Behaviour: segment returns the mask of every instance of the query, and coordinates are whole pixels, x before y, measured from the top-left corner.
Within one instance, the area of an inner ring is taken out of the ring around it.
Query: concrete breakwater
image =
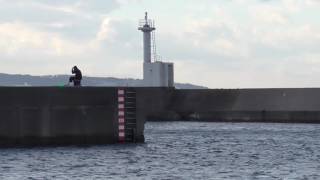
[[[73,144],[77,145],[86,144],[105,144],[121,142],[144,142],[144,137],[143,133],[145,119],[138,113],[136,113],[135,95],[130,97],[127,96],[128,88],[122,90],[118,88],[107,88],[85,87],[80,88],[66,87],[0,87],[0,146],[41,145],[68,145]],[[134,98],[133,104],[130,105],[131,110],[127,110],[128,98]],[[133,89],[130,93],[136,93]],[[131,118],[131,122],[126,118]]]
[[[145,107],[145,112],[148,120],[175,120],[179,121],[181,120],[223,122],[268,122],[291,123],[320,123],[320,88],[302,88],[256,89],[219,89],[197,90],[158,89],[157,89],[141,89],[148,98],[148,106]]]
[[[104,87],[82,87],[78,88],[68,87],[0,87],[0,146],[33,145],[103,144],[123,142],[144,142],[144,124],[146,120],[169,121],[201,121],[224,122],[271,122],[294,123],[320,123],[320,89],[316,88],[288,89],[230,89],[192,90],[182,90],[171,88],[126,88]]]

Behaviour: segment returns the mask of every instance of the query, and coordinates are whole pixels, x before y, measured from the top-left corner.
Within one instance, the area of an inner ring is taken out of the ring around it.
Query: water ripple
[[[0,179],[269,179],[320,179],[320,141],[320,125],[306,124],[286,124],[214,123],[172,122],[168,123],[155,122],[147,123],[145,132],[146,144],[115,145],[86,147],[67,147],[20,149],[0,149]]]

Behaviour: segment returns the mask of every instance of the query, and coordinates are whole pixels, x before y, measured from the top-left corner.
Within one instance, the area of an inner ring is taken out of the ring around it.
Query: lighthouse
[[[144,63],[151,63],[151,45],[151,32],[155,30],[156,29],[153,24],[154,24],[153,21],[149,20],[148,18],[148,14],[146,11],[144,21],[142,21],[142,23],[138,29],[143,32],[143,40],[144,58]]]
[[[144,20],[140,20],[138,30],[143,31],[143,56],[144,60],[143,65],[143,86],[152,87],[174,87],[174,67],[173,63],[169,63],[160,61],[159,57],[156,51],[155,31],[154,22],[153,20],[148,19],[148,14],[146,11]]]

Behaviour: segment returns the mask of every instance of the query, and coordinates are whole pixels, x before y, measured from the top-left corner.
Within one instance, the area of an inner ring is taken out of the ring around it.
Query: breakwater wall
[[[82,87],[78,88],[70,87],[0,87],[0,147],[26,145],[58,145],[105,144],[123,142],[144,142],[144,124],[146,120],[165,121],[200,121],[223,122],[270,122],[293,123],[320,123],[320,88],[284,89],[219,89],[197,90],[182,90],[171,88],[130,88],[96,87]]]
[[[109,88],[87,87],[76,88],[70,87],[0,87],[0,146],[39,145],[68,145],[73,144],[77,145],[88,144],[105,144],[123,142],[144,142],[144,137],[143,133],[145,117],[136,112],[136,97],[135,90],[124,88]],[[130,113],[131,121],[127,120],[128,113]],[[127,97],[129,90],[131,95]],[[127,99],[133,99],[131,102]],[[130,106],[126,104],[131,103]]]
[[[256,89],[218,89],[196,90],[161,89],[157,89],[141,89],[146,96],[148,104],[145,108],[146,116],[148,120],[154,120],[158,121],[169,120],[174,120],[178,121],[182,120],[201,121],[224,122],[268,122],[291,123],[320,123],[320,88],[302,88]]]

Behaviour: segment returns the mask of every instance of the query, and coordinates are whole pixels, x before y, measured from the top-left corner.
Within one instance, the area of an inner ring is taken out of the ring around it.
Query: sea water
[[[269,179],[320,179],[320,125],[310,124],[278,124],[244,123],[210,123],[188,122],[148,122],[145,127],[145,136],[146,140],[145,144],[113,145],[82,147],[29,148],[9,149],[0,149],[0,179],[158,179]]]

